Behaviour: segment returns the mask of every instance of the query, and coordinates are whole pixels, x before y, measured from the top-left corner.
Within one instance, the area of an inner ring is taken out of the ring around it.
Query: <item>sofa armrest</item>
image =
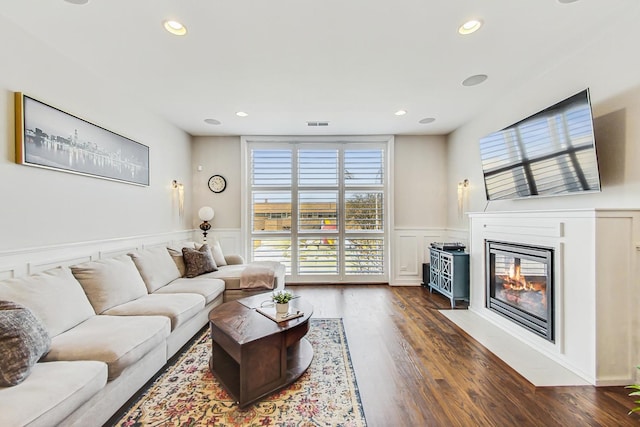
[[[239,255],[233,254],[235,255],[225,255],[224,258],[228,265],[233,265],[244,264],[245,262],[244,258],[240,255]]]

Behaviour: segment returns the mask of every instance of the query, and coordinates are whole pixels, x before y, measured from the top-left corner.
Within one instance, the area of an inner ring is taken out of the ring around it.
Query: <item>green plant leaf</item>
[[[294,296],[291,292],[287,291],[276,291],[278,292],[274,292],[272,296],[272,300],[277,303],[287,303],[291,300],[292,300]]]
[[[634,384],[625,387],[626,389],[635,390],[637,390],[629,393],[629,396],[640,396],[640,384]],[[640,411],[640,406],[637,406],[629,411],[628,414],[629,415]],[[636,404],[640,404],[640,400],[635,400],[634,403]],[[640,369],[640,366],[636,366],[637,369]]]

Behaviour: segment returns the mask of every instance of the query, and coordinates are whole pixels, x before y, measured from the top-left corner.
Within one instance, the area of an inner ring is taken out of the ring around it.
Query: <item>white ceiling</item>
[[[98,77],[131,94],[132,98],[192,135],[278,135],[447,134],[482,111],[488,105],[552,67],[571,50],[587,44],[625,15],[638,12],[639,0],[582,0],[564,5],[557,0],[115,0],[91,0],[85,5],[75,5],[63,0],[1,0],[0,13]],[[162,21],[175,18],[188,26],[188,35],[181,37],[172,36],[163,29]],[[483,19],[484,27],[470,36],[460,36],[456,28],[470,18]],[[488,80],[479,86],[465,87],[460,82],[474,74],[488,74]],[[329,121],[329,127],[307,127],[306,121]],[[209,117],[223,122],[215,127],[204,122]],[[428,116],[437,120],[427,125],[417,123]],[[236,117],[236,111],[248,111],[249,117]],[[409,112],[403,116],[393,115],[400,108]]]

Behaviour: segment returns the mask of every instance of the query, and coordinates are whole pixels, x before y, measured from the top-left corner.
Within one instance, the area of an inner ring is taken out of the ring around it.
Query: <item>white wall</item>
[[[485,112],[452,133],[448,139],[449,188],[454,189],[456,183],[465,177],[471,180],[468,211],[501,211],[578,208],[588,207],[607,208],[638,207],[640,203],[640,169],[636,165],[640,164],[640,125],[638,121],[640,110],[640,57],[637,45],[637,35],[634,22],[640,18],[637,13],[627,17],[622,21],[610,23],[610,27],[598,29],[593,35],[593,39],[583,50],[571,51],[551,69],[544,70],[524,87],[514,88],[510,95],[486,106]],[[595,123],[596,141],[600,163],[602,186],[602,193],[519,200],[486,202],[481,170],[478,142],[482,136],[505,127],[586,88],[590,87]],[[455,191],[449,191],[449,216],[448,220],[450,227],[467,227],[468,218],[457,218]],[[491,75],[484,85],[491,86]],[[484,90],[479,87],[470,90]]]
[[[393,186],[395,206],[394,215],[395,227],[410,228],[440,227],[445,228],[447,224],[447,212],[445,203],[447,191],[446,184],[447,171],[446,156],[446,139],[442,136],[395,136],[395,142]]]
[[[213,208],[215,213],[212,223],[213,229],[241,229],[241,148],[239,136],[226,136],[224,137],[194,137],[192,145],[193,203],[192,226],[196,229],[200,221],[197,214],[200,207],[209,206]],[[216,174],[224,177],[227,183],[226,189],[221,193],[214,193],[208,189],[208,181],[211,176]],[[202,166],[202,171],[198,171],[198,166]]]
[[[189,222],[179,218],[170,187],[171,180],[176,179],[184,183],[186,188],[185,218],[190,218],[191,161],[190,138],[187,134],[148,112],[148,107],[133,93],[121,93],[116,82],[103,80],[81,64],[56,52],[54,47],[36,40],[9,21],[0,17],[0,95],[0,193],[2,197],[0,208],[0,251],[11,251],[15,249],[67,243],[161,233],[185,229]],[[14,105],[13,92],[21,92],[150,147],[150,187],[144,187],[15,164]]]

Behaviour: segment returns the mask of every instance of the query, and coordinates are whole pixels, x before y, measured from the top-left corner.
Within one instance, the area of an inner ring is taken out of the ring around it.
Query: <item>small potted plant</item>
[[[274,292],[272,298],[276,305],[276,313],[279,315],[283,315],[289,312],[289,302],[295,297],[291,292],[283,290],[279,290],[281,291]]]

